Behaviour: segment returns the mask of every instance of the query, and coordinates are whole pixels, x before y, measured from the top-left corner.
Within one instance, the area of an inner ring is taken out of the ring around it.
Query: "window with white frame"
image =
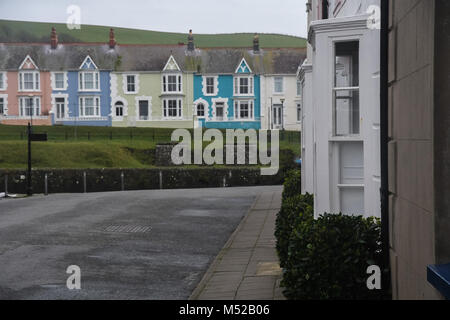
[[[254,93],[254,80],[253,76],[240,76],[234,78],[234,93],[236,96],[245,95],[243,96],[253,95]]]
[[[197,117],[203,117],[201,118],[205,117],[206,109],[204,104],[202,103],[198,103],[196,106],[196,113]]]
[[[5,111],[5,99],[2,97],[0,97],[0,115],[4,115]]]
[[[100,116],[100,97],[80,97],[79,102],[79,113],[81,117],[95,117]]]
[[[150,109],[149,100],[139,100],[138,102],[139,116],[139,120],[150,120]]]
[[[124,113],[124,103],[120,101],[119,101],[115,103],[115,116],[118,117],[123,117]]]
[[[163,102],[163,117],[167,119],[178,119],[182,118],[182,99],[164,99]]]
[[[297,122],[300,123],[302,119],[301,107],[301,103],[299,102],[296,103],[297,117]]]
[[[351,41],[349,42],[337,42],[335,45],[335,72],[333,93],[334,97],[334,108],[333,112],[334,120],[334,134],[337,136],[358,135],[360,132],[360,112],[359,89],[359,41]]]
[[[136,76],[134,75],[127,75],[126,78],[126,93],[135,93],[136,91]]]
[[[0,73],[0,90],[5,90],[6,86],[6,78],[5,73],[1,72]]]
[[[20,116],[24,117],[31,116],[39,116],[41,113],[41,101],[40,97],[20,97],[19,100],[19,112]]]
[[[22,91],[39,91],[40,89],[40,75],[38,71],[23,71],[19,73],[19,90]]]
[[[284,92],[284,78],[282,77],[274,77],[274,93],[279,94]]]
[[[254,117],[254,105],[253,100],[236,100],[235,103],[235,118],[236,120],[240,119],[245,120],[252,120]]]
[[[167,74],[163,75],[163,93],[182,93],[182,76],[179,74]]]
[[[298,97],[302,96],[302,85],[301,81],[297,81],[296,86],[296,93]]]
[[[79,90],[82,91],[98,91],[99,89],[99,72],[95,71],[85,71],[79,73]]]
[[[210,95],[214,94],[215,92],[215,78],[213,77],[206,77],[206,93]]]
[[[339,156],[338,173],[339,210],[345,214],[353,214],[364,215],[364,163],[363,142],[340,142],[337,144]]]
[[[54,80],[54,89],[57,90],[64,90],[66,86],[65,85],[65,74],[62,72],[56,72],[53,74]]]

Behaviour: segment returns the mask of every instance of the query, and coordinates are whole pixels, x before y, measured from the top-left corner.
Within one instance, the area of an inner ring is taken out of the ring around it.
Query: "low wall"
[[[270,185],[281,185],[284,178],[284,170],[273,176],[260,176],[260,168],[166,168],[162,169],[75,169],[60,169],[32,170],[32,181],[33,193],[45,193],[45,174],[47,174],[48,193],[78,193],[87,192],[99,192],[129,190],[164,189],[203,188],[247,186]],[[26,170],[14,170],[0,169],[0,192],[5,192],[5,179],[8,183],[7,189],[8,193],[26,194]],[[84,181],[84,172],[87,176]],[[123,174],[123,186],[122,183],[122,172]]]

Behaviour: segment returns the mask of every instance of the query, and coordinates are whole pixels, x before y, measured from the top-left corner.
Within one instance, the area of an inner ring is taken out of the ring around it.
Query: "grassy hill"
[[[49,142],[33,142],[32,146],[33,154],[33,168],[64,168],[68,169],[85,168],[153,168],[153,152],[157,143],[166,143],[170,141],[172,129],[158,128],[130,128],[96,127],[50,126],[33,126],[33,133],[47,133]],[[26,126],[9,126],[0,124],[0,169],[25,169],[27,164]],[[283,132],[280,136],[280,150],[290,149],[297,157],[300,152],[300,132]],[[204,142],[205,146],[210,143]]]
[[[106,43],[109,39],[109,27],[105,26],[82,25],[80,30],[69,30],[65,24],[0,20],[0,42],[49,42],[51,27],[56,27],[60,42],[102,42]],[[115,28],[116,41],[120,44],[172,44],[187,43],[187,34],[181,33],[173,33],[121,28]],[[235,33],[233,34],[194,34],[196,47],[251,47],[254,34],[246,33]],[[306,40],[299,37],[276,34],[260,34],[260,47],[302,48],[306,46]]]

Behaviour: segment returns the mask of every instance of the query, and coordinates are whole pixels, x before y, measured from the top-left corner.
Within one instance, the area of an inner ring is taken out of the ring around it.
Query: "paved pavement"
[[[271,190],[267,190],[258,195],[257,199],[249,212],[223,248],[191,296],[191,300],[285,300],[279,285],[281,279],[282,271],[279,266],[278,259],[275,248],[275,239],[274,234],[276,215],[281,205],[281,199],[282,187],[275,187]]]
[[[37,196],[32,198],[0,200],[0,299],[187,299],[191,294],[214,259],[258,198],[251,215],[247,216],[244,224],[234,238],[226,256],[237,268],[233,275],[239,283],[238,298],[262,279],[268,287],[273,286],[274,276],[260,276],[265,272],[272,272],[272,265],[266,265],[259,262],[275,263],[276,259],[273,248],[273,216],[281,187],[251,187],[243,188],[139,191],[110,193]],[[81,290],[68,290],[66,286],[66,268],[71,265],[78,265],[81,269]],[[242,279],[241,265],[235,263],[236,259],[246,266],[246,276]],[[269,206],[274,209],[259,211],[259,206]],[[224,288],[218,288],[216,294],[223,292]],[[261,277],[252,277],[255,273]],[[215,269],[215,274],[222,269]],[[256,257],[265,258],[259,261]]]

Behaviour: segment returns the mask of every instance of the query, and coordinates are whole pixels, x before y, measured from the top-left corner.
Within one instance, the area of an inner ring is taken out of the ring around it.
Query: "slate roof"
[[[252,48],[198,48],[194,51],[188,51],[186,45],[116,45],[115,49],[110,49],[108,44],[94,44],[90,43],[70,44],[59,44],[56,50],[51,49],[50,44],[40,43],[0,43],[0,70],[17,70],[27,55],[32,58],[40,70],[56,71],[61,70],[78,70],[88,54],[100,70],[125,71],[140,71],[161,72],[172,54],[182,71],[216,74],[233,74],[241,60],[245,58],[254,74],[295,74],[306,56],[306,48],[262,48],[259,54],[254,54]]]

